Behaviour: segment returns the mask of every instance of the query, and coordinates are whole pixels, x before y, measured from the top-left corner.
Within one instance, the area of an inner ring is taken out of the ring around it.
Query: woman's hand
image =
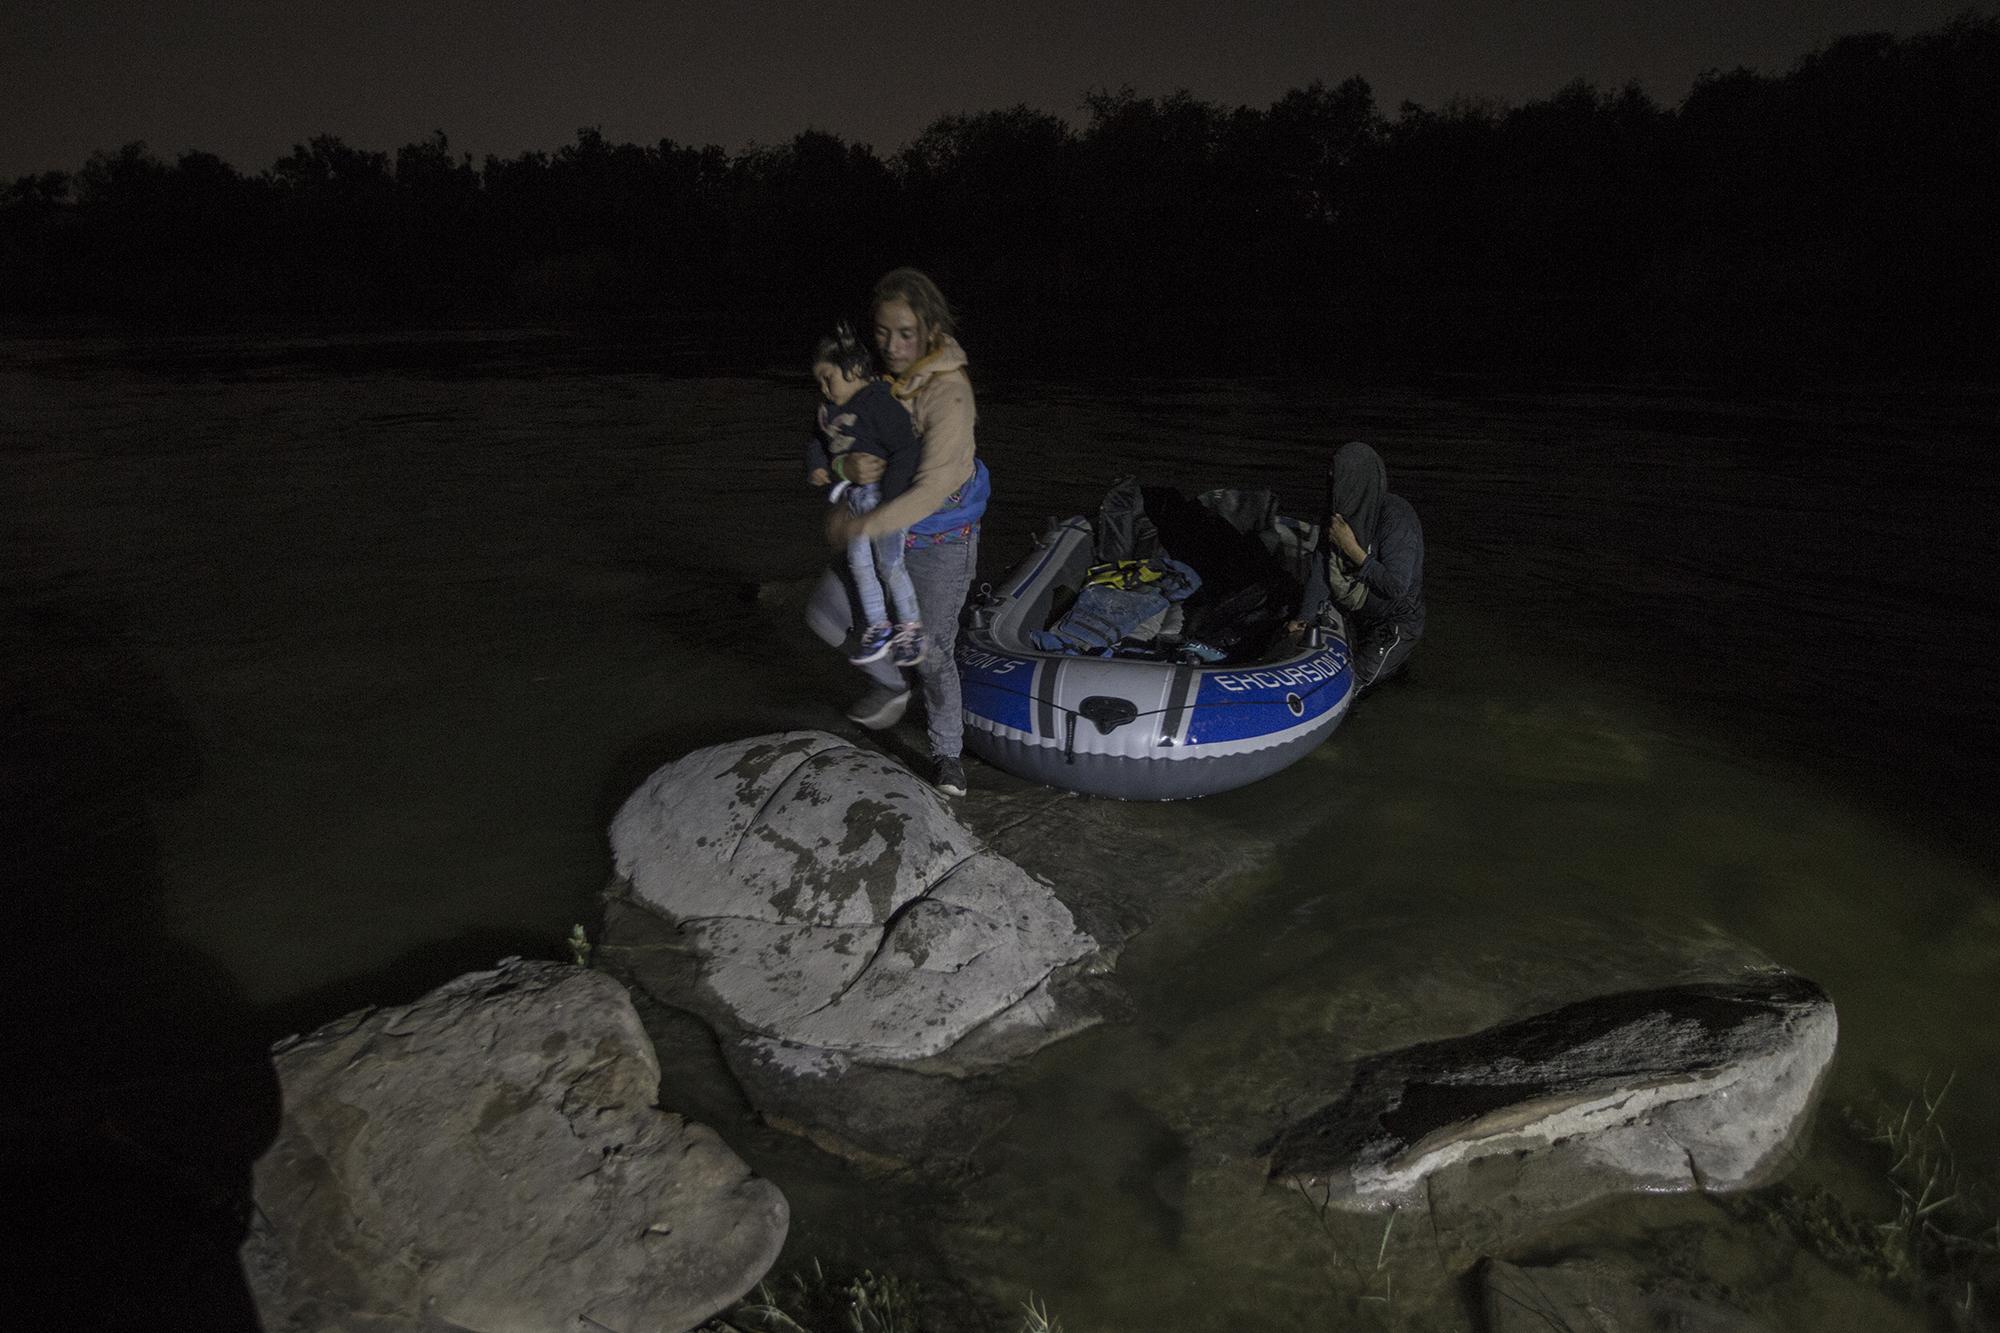
[[[1328,532],[1335,545],[1349,562],[1357,566],[1366,562],[1367,555],[1342,515],[1334,514],[1330,520]]]
[[[856,515],[844,507],[837,505],[828,511],[826,522],[826,535],[829,545],[836,550],[845,550],[860,534],[866,515]]]
[[[828,469],[822,467],[812,469],[808,476],[808,483],[815,487],[825,487],[830,485],[832,480]]]
[[[840,471],[843,478],[858,485],[873,484],[880,481],[886,469],[886,460],[876,455],[857,452],[850,452],[843,455]]]

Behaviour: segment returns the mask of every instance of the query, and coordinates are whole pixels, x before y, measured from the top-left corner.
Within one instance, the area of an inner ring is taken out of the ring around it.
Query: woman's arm
[[[868,514],[858,528],[859,535],[871,537],[906,528],[937,511],[973,475],[975,406],[970,382],[959,373],[939,377],[920,391],[916,400],[915,427],[923,449],[909,489]]]
[[[880,481],[886,469],[886,460],[877,455],[850,453],[842,457],[840,472],[842,479],[859,484],[872,484]]]
[[[871,452],[881,455],[887,464],[879,483],[879,500],[883,506],[893,502],[909,489],[921,462],[923,450],[916,434],[911,413],[886,393],[874,399],[866,416]]]

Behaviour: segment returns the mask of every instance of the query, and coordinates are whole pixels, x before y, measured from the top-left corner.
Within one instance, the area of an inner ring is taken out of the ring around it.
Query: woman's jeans
[[[963,715],[955,648],[961,614],[976,571],[978,536],[976,528],[966,541],[922,545],[904,552],[904,564],[913,587],[929,643],[925,659],[915,670],[923,694],[930,747],[935,758],[958,757],[962,752]],[[851,587],[838,568],[828,569],[806,605],[807,624],[820,639],[837,649],[851,643],[858,617]],[[904,670],[883,659],[856,667],[874,683],[893,692],[909,689]]]
[[[897,622],[924,620],[905,562],[904,531],[898,529],[873,538],[855,537],[846,550],[865,625],[887,624],[891,619],[884,601],[884,585],[895,608]],[[850,485],[845,497],[852,514],[866,515],[880,504],[880,484]]]

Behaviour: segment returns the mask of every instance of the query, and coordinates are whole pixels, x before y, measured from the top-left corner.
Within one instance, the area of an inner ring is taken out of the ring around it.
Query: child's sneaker
[[[844,479],[833,483],[829,488],[827,501],[830,505],[839,503],[851,487],[852,483]]]
[[[913,621],[898,625],[892,641],[893,663],[897,668],[913,668],[924,661],[927,649],[926,639],[920,623]]]
[[[850,662],[858,665],[878,661],[889,654],[897,641],[897,634],[890,623],[882,622],[869,626],[863,631],[857,648],[849,657]]]

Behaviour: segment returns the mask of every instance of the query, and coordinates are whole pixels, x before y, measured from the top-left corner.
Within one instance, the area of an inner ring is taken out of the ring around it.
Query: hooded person
[[[1425,615],[1422,593],[1423,533],[1416,513],[1405,499],[1388,491],[1386,468],[1379,455],[1366,443],[1349,442],[1335,455],[1332,483],[1333,505],[1321,558],[1314,561],[1301,615],[1309,620],[1331,601],[1347,615],[1357,689],[1366,689],[1400,670],[1423,631]]]

